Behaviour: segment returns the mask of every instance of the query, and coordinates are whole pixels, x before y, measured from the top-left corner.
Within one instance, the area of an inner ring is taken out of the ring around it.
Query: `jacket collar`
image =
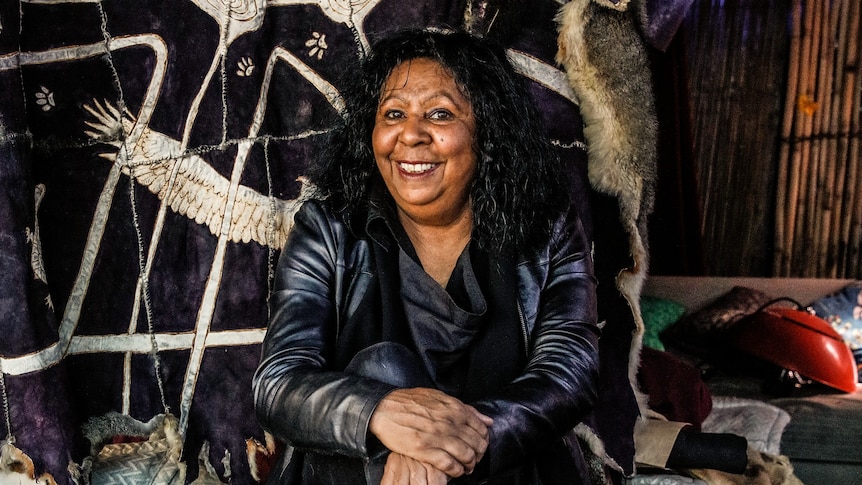
[[[406,237],[398,219],[393,200],[385,187],[382,183],[375,183],[369,191],[368,208],[364,225],[365,233],[368,237],[388,251],[394,248],[400,242],[400,235]]]

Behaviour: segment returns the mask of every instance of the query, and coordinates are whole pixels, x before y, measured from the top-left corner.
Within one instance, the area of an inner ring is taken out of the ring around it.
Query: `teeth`
[[[399,163],[399,167],[404,171],[410,173],[420,173],[425,172],[431,170],[434,166],[434,164],[428,163],[417,164]]]

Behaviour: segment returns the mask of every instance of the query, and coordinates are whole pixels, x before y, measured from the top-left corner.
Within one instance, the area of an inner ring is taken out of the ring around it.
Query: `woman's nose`
[[[431,140],[431,134],[428,128],[428,122],[424,118],[416,117],[409,117],[402,125],[402,130],[400,136],[402,142],[408,145],[415,145],[425,143],[429,143]]]

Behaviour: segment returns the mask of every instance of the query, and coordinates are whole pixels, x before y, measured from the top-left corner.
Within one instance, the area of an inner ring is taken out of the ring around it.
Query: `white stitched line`
[[[222,130],[221,145],[224,146],[227,140],[227,127],[228,111],[227,88],[226,61],[229,40],[228,37],[230,31],[231,15],[226,15],[226,22],[222,29],[222,34],[219,45],[221,84],[222,120]]]
[[[199,311],[195,329],[195,338],[190,354],[182,391],[180,407],[179,431],[183,436],[186,431],[197,379],[203,357],[206,338],[213,315],[223,271],[224,259],[232,217],[232,213],[237,191],[246,160],[253,143],[249,141],[241,141],[238,146],[225,207],[218,243]],[[259,131],[265,115],[269,90],[275,65],[279,61],[286,61],[315,86],[339,112],[343,111],[343,102],[333,86],[284,48],[278,47],[271,53],[264,76],[258,101],[249,131],[248,140],[253,140]]]
[[[118,154],[118,162],[113,165],[109,173],[99,199],[87,237],[80,267],[67,301],[65,311],[58,330],[59,338],[57,343],[48,346],[35,354],[21,357],[1,359],[6,369],[21,365],[37,370],[44,369],[57,363],[63,358],[71,341],[78,322],[83,301],[87,293],[96,255],[100,246],[113,196],[119,178],[122,154]],[[134,36],[114,38],[110,40],[108,48],[113,51],[134,45],[145,45],[151,47],[156,57],[156,64],[153,75],[144,97],[144,105],[138,120],[127,139],[130,145],[134,146],[150,117],[151,113],[150,107],[154,105],[164,77],[164,67],[167,61],[167,47],[158,36],[147,34]],[[94,44],[86,46],[77,46],[70,48],[60,48],[30,53],[17,53],[13,59],[21,65],[33,65],[89,58],[104,53],[106,48],[104,44]],[[4,63],[7,59],[0,59],[0,70],[15,66],[12,62]]]
[[[273,185],[269,155],[269,140],[264,140],[264,155],[268,192],[270,203],[270,212],[268,217],[267,232],[267,247],[268,251],[267,262],[267,291],[266,295],[267,311],[267,322],[271,316],[269,302],[274,284],[275,274],[275,249],[272,242],[275,238],[276,214],[276,200],[273,190]]]
[[[104,39],[105,51],[104,57],[111,73],[112,81],[117,93],[117,108],[121,117],[119,121],[122,127],[122,117],[127,110],[121,83],[109,46],[111,41],[111,36],[107,28],[107,19],[102,2],[98,2],[98,6],[100,18],[100,27]],[[149,306],[147,283],[143,278],[142,248],[141,231],[135,196],[135,186],[133,174],[130,170],[130,189],[129,196],[134,228],[137,236],[139,251],[139,281],[145,285],[144,295],[148,327],[152,334],[152,313]],[[130,414],[131,361],[131,354],[125,354],[124,359],[122,410],[124,414]],[[160,370],[160,365],[157,348],[153,348],[153,362],[155,375],[162,403],[167,413],[167,407]],[[127,139],[122,137],[120,151],[127,153],[125,159],[129,161],[132,150],[127,144]]]
[[[102,335],[80,335],[74,336],[64,356],[99,353],[120,353],[147,354],[152,352],[151,336],[146,334],[131,334],[122,333]],[[267,328],[250,328],[241,330],[228,330],[208,333],[206,340],[206,347],[230,347],[254,345],[261,343]],[[43,351],[39,351],[12,359],[0,360],[0,367],[5,375],[17,376],[43,370],[48,366],[41,366],[32,357],[40,355]],[[153,333],[161,351],[187,350],[191,348],[194,336],[194,332],[184,332],[170,333]]]

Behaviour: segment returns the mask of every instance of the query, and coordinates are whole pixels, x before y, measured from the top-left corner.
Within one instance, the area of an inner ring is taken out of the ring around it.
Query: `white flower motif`
[[[40,105],[43,111],[48,111],[52,109],[55,105],[54,97],[54,93],[49,90],[44,86],[40,86],[40,91],[35,93],[36,101],[37,105]]]
[[[238,65],[237,75],[244,77],[251,76],[252,73],[255,67],[251,58],[249,57],[243,57],[238,61]]]
[[[322,59],[326,49],[328,48],[325,38],[325,34],[321,34],[317,32],[312,32],[312,38],[305,42],[305,47],[311,47],[309,53],[309,57],[317,57],[318,60]]]

